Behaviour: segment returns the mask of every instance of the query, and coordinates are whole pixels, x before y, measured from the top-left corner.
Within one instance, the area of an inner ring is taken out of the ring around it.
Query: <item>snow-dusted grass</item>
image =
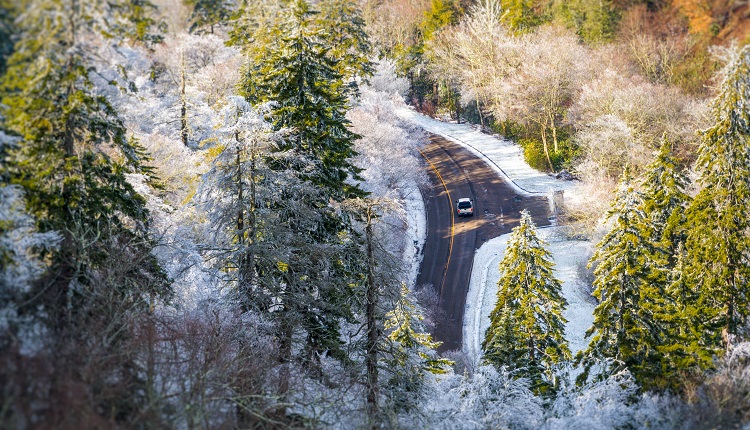
[[[469,124],[461,124],[442,122],[423,115],[405,105],[395,111],[401,118],[418,126],[431,133],[438,134],[470,150],[489,165],[521,195],[547,195],[550,200],[555,191],[563,191],[565,200],[578,200],[580,194],[576,182],[560,180],[531,168],[525,161],[520,147],[507,139],[482,133]],[[584,348],[586,344],[584,334],[593,321],[593,304],[587,300],[587,285],[578,276],[579,268],[589,257],[592,244],[587,241],[569,241],[558,227],[540,229],[540,236],[551,244],[549,249],[556,264],[555,274],[562,282],[564,296],[569,303],[564,315],[567,320],[566,335],[573,353]],[[489,325],[489,314],[495,305],[499,275],[499,263],[502,258],[509,235],[507,234],[486,242],[476,253],[466,303],[463,325],[463,350],[473,360],[480,357],[483,334]]]

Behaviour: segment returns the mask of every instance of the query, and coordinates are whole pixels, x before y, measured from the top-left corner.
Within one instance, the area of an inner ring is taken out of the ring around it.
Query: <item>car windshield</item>
[[[461,209],[466,209],[471,208],[471,203],[469,202],[459,202],[458,204],[458,208]]]

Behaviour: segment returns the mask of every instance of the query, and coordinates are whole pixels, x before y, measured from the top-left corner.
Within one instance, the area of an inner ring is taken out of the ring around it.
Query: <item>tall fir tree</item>
[[[57,231],[64,237],[40,297],[50,316],[70,321],[75,310],[74,301],[85,298],[87,290],[98,288],[97,271],[108,264],[112,243],[116,241],[123,251],[143,260],[133,271],[128,287],[120,286],[119,297],[126,302],[146,304],[154,297],[170,295],[164,276],[149,250],[148,215],[144,200],[126,179],[127,173],[144,173],[146,168],[143,148],[126,136],[126,129],[113,107],[97,90],[91,77],[95,70],[91,49],[85,42],[91,28],[100,28],[98,4],[81,1],[71,2],[54,0],[39,2],[19,23],[22,33],[2,81],[2,96],[8,129],[22,137],[18,146],[10,151],[8,168],[13,182],[24,187],[30,212],[38,219],[40,232]]]
[[[374,74],[374,66],[371,60],[373,53],[372,47],[365,29],[365,23],[357,3],[352,0],[331,0],[322,3],[317,23],[325,31],[324,36],[331,49],[329,55],[336,60],[336,69],[350,90],[356,94],[359,79],[366,80]]]
[[[325,34],[314,24],[316,13],[305,0],[297,0],[282,14],[272,32],[276,40],[257,52],[246,69],[248,73],[242,84],[245,94],[252,103],[274,102],[269,115],[276,130],[287,129],[292,131],[290,138],[278,147],[278,151],[294,150],[320,162],[320,167],[307,178],[315,184],[326,188],[335,200],[365,195],[358,187],[346,181],[350,178],[357,179],[360,169],[351,164],[350,159],[356,155],[352,145],[359,136],[349,129],[350,122],[344,117],[349,106],[344,91],[342,77],[337,67],[338,61],[330,56],[330,47],[325,45]]]
[[[8,152],[7,171],[11,183],[24,187],[27,211],[35,218],[39,233],[57,232],[61,239],[57,248],[44,251],[45,271],[26,294],[20,312],[43,330],[35,357],[45,369],[39,372],[48,382],[43,390],[31,388],[26,397],[39,406],[37,426],[50,428],[67,425],[58,421],[63,416],[71,422],[107,422],[114,426],[133,424],[133,410],[158,415],[153,397],[152,351],[135,347],[135,333],[159,301],[167,301],[173,292],[166,276],[152,252],[154,243],[149,235],[149,216],[145,201],[128,181],[128,174],[148,174],[146,151],[126,135],[126,128],[104,93],[106,89],[97,68],[96,45],[108,28],[109,3],[81,0],[41,0],[33,2],[18,21],[19,38],[0,83],[0,95],[7,128],[20,139]],[[83,407],[70,408],[74,395],[90,399]],[[88,351],[82,360],[81,350]]]
[[[643,207],[645,216],[649,218],[651,230],[650,235],[653,241],[659,243],[664,251],[669,257],[669,266],[674,267],[678,247],[685,241],[685,212],[691,200],[685,191],[688,183],[688,179],[678,166],[676,161],[672,155],[672,145],[664,135],[655,159],[647,168],[642,184],[644,198]]]
[[[648,388],[676,388],[680,378],[680,374],[693,364],[698,353],[690,341],[690,327],[692,323],[688,315],[694,296],[685,290],[682,276],[684,252],[686,213],[691,198],[685,193],[688,180],[680,170],[672,154],[672,145],[664,136],[659,151],[654,160],[648,167],[642,183],[644,216],[648,219],[648,238],[658,253],[653,262],[662,266],[650,282],[658,287],[645,290],[644,294],[650,292],[656,295],[645,300],[643,305],[652,315],[662,333],[656,346],[660,354],[662,361],[660,372],[655,366],[655,373],[648,378],[644,386]]]
[[[223,25],[232,16],[233,6],[232,2],[225,0],[186,0],[185,3],[192,8],[189,31],[192,33],[198,33],[205,32],[208,27],[208,33],[214,34],[214,27]]]
[[[560,281],[553,274],[554,263],[544,241],[539,237],[534,223],[528,211],[524,210],[521,214],[520,225],[514,228],[501,263],[496,306],[490,316],[491,322],[482,345],[485,360],[499,367],[506,366],[512,369],[524,369],[536,393],[546,393],[556,385],[555,366],[571,358],[571,353],[564,335],[566,321],[562,314],[567,303],[561,293],[562,287]]]
[[[696,168],[702,188],[687,211],[688,235],[686,245],[685,278],[698,299],[694,302],[696,331],[700,336],[695,341],[705,349],[703,366],[710,366],[710,356],[721,352],[735,336],[746,339],[748,318],[750,311],[750,75],[750,45],[736,52],[726,68],[720,93],[712,103],[711,110],[714,125],[702,132],[702,142],[698,149]]]
[[[634,188],[629,170],[626,166],[614,200],[607,215],[614,223],[611,229],[598,244],[589,265],[595,266],[594,295],[599,303],[594,312],[594,323],[586,333],[586,337],[593,336],[587,348],[577,354],[576,361],[583,364],[584,370],[580,378],[585,379],[594,365],[612,359],[613,367],[604,371],[616,371],[622,366],[626,367],[642,382],[648,382],[648,378],[660,372],[661,358],[657,350],[663,336],[662,329],[654,317],[655,298],[663,295],[663,285],[653,281],[663,278],[663,254],[659,247],[649,240],[650,221],[643,212],[643,195]]]

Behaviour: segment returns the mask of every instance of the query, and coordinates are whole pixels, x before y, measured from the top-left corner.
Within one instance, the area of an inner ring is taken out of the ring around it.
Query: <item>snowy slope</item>
[[[505,180],[520,193],[528,195],[546,194],[551,198],[553,191],[563,191],[565,200],[578,199],[576,182],[559,180],[532,168],[524,161],[520,147],[509,140],[481,133],[468,124],[447,123],[427,117],[404,105],[395,112],[404,120],[419,126],[428,132],[440,135],[468,149],[484,160]],[[563,295],[569,303],[564,315],[567,320],[566,335],[573,353],[585,347],[584,332],[591,325],[594,305],[589,296],[586,283],[578,277],[579,267],[585,264],[590,254],[592,245],[589,241],[569,241],[560,231],[560,227],[540,228],[540,236],[551,244],[549,249],[556,264],[555,274],[563,283]],[[463,349],[471,358],[479,358],[481,351],[481,343],[486,329],[489,325],[489,314],[494,306],[499,276],[498,264],[502,258],[509,233],[487,242],[476,252],[463,320]]]

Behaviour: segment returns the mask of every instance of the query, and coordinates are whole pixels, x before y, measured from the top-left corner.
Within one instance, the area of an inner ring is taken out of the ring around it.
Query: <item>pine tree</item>
[[[729,344],[734,336],[745,337],[750,306],[750,147],[748,139],[750,126],[750,47],[746,47],[736,53],[727,66],[720,93],[712,103],[711,110],[714,125],[703,132],[696,165],[700,183],[703,187],[688,210],[688,229],[686,266],[684,275],[692,290],[698,295],[695,305],[695,332],[700,336],[695,341],[703,347],[706,358]],[[702,364],[710,367],[710,361],[706,360]]]
[[[357,79],[366,79],[372,76],[374,72],[374,65],[370,59],[373,53],[365,27],[365,22],[355,1],[351,0],[331,0],[322,3],[320,16],[317,23],[324,31],[323,36],[326,40],[327,45],[331,47],[329,55],[336,60],[336,69],[344,81],[356,95],[357,87]]]
[[[204,31],[207,26],[209,29],[209,33],[214,34],[214,26],[221,25],[227,21],[231,15],[233,4],[225,0],[186,0],[186,4],[193,8],[190,19],[191,24],[189,30],[192,33],[198,33]]]
[[[343,92],[343,79],[337,68],[337,60],[331,57],[329,48],[323,44],[325,37],[314,24],[315,13],[304,0],[298,0],[284,13],[273,31],[279,40],[258,53],[248,68],[248,76],[243,83],[246,96],[253,103],[275,102],[269,116],[276,130],[291,129],[292,136],[277,148],[279,152],[293,150],[320,162],[319,169],[307,178],[317,185],[325,187],[333,198],[337,200],[364,195],[358,187],[347,182],[348,178],[358,179],[359,169],[348,161],[356,155],[352,143],[359,137],[349,129],[349,122],[345,116],[349,104]]]
[[[48,277],[54,288],[45,288],[42,299],[49,315],[70,322],[76,308],[72,303],[78,299],[86,300],[84,291],[102,283],[95,281],[97,270],[106,267],[113,242],[117,242],[122,251],[142,260],[130,275],[129,287],[119,291],[121,300],[146,305],[155,296],[169,296],[164,275],[149,250],[148,215],[144,200],[125,179],[127,173],[146,173],[143,148],[126,136],[126,129],[111,104],[97,92],[92,79],[94,61],[85,43],[87,32],[97,27],[96,4],[55,1],[39,1],[18,25],[24,30],[2,81],[2,100],[6,108],[7,128],[22,137],[18,146],[9,152],[9,170],[13,182],[25,188],[28,208],[38,221],[40,232],[59,231],[63,238]]]
[[[397,409],[406,410],[413,408],[422,396],[424,378],[427,373],[438,374],[445,373],[454,362],[437,356],[436,349],[440,346],[440,342],[433,341],[431,335],[425,332],[422,322],[424,318],[418,306],[413,300],[407,286],[402,284],[400,294],[393,309],[387,313],[384,327],[387,332],[387,345],[382,348],[386,353],[384,361],[390,374],[386,387],[392,402]]]
[[[686,290],[681,272],[683,268],[686,217],[685,211],[691,199],[685,192],[687,178],[679,170],[671,153],[671,143],[664,137],[655,160],[648,166],[643,183],[643,212],[648,221],[648,239],[658,254],[653,263],[661,265],[660,270],[653,272],[657,275],[651,278],[650,283],[657,286],[643,291],[642,296],[650,292],[654,295],[643,299],[643,306],[651,313],[661,332],[657,348],[662,357],[661,371],[656,370],[643,384],[645,388],[675,388],[679,378],[679,372],[686,370],[697,353],[690,343],[690,333],[689,327],[693,324],[688,316],[694,297]]]
[[[520,225],[514,229],[508,243],[507,249],[500,266],[501,277],[498,283],[497,303],[490,316],[491,322],[482,345],[487,361],[499,367],[504,366],[514,369],[525,369],[525,376],[529,377],[536,392],[543,393],[555,385],[555,365],[572,358],[564,334],[566,320],[562,315],[566,302],[561,293],[562,285],[554,276],[551,255],[545,247],[546,243],[538,237],[535,225],[528,211],[523,210]]]
[[[643,212],[643,195],[634,189],[629,169],[626,168],[608,214],[608,220],[614,220],[612,228],[598,244],[589,265],[595,265],[594,295],[599,302],[594,311],[594,323],[585,336],[593,336],[586,350],[580,352],[576,357],[577,363],[583,363],[584,369],[581,379],[588,378],[590,369],[599,361],[614,360],[614,368],[607,370],[616,371],[621,366],[625,366],[643,383],[651,376],[659,373],[661,358],[656,351],[663,335],[661,327],[654,317],[654,298],[664,295],[662,284],[653,281],[664,278],[662,251],[649,240],[650,221]]]

